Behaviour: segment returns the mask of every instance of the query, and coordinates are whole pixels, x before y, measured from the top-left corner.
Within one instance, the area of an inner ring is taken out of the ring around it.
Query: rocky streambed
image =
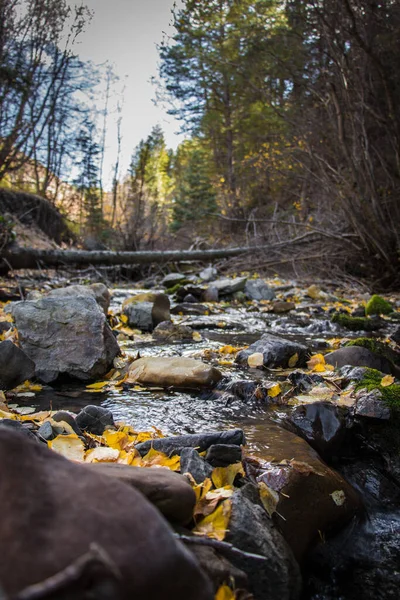
[[[152,289],[116,288],[110,296],[102,284],[31,293],[28,300],[5,308],[3,337],[0,350],[7,359],[3,367],[3,425],[13,421],[60,453],[98,469],[127,469],[154,472],[160,469],[142,469],[161,465],[188,475],[196,496],[176,531],[185,538],[194,534],[217,548],[185,541],[211,579],[216,598],[345,598],[395,598],[400,580],[399,505],[400,494],[399,391],[399,299],[394,295],[385,299],[356,291],[327,289],[253,277],[216,278],[211,270],[200,278],[171,273],[164,280],[151,282]],[[36,377],[43,387],[21,383]],[[109,429],[124,434],[116,439],[105,433]]]

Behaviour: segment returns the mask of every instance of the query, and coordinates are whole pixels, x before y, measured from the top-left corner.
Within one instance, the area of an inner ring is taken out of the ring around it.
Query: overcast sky
[[[98,64],[109,62],[120,79],[119,83],[115,86],[115,91],[120,93],[124,87],[122,117],[122,148],[121,175],[125,174],[134,148],[140,140],[147,137],[153,126],[159,123],[163,128],[168,146],[174,148],[183,138],[175,133],[179,130],[179,124],[166,113],[166,109],[154,105],[155,90],[150,81],[151,77],[157,75],[158,56],[156,46],[163,39],[163,32],[172,33],[171,20],[171,9],[175,0],[84,0],[85,4],[93,11],[93,19],[79,39],[79,44],[75,47],[82,59],[89,59]],[[104,173],[105,185],[109,186],[111,173],[117,150],[116,113],[109,119]],[[115,94],[110,101],[110,108],[115,109],[118,98]],[[72,4],[79,4],[78,0],[68,0]],[[102,108],[102,101],[99,97],[98,108]]]

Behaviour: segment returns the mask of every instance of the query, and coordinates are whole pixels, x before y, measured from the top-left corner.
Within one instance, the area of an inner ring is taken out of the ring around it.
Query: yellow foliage
[[[387,387],[393,384],[395,380],[395,378],[394,377],[390,375],[387,375],[383,377],[381,381],[381,386],[383,387]]]
[[[58,435],[55,439],[48,442],[48,445],[52,450],[73,461],[83,462],[84,458],[84,444],[82,440],[75,434],[71,434],[67,435]]]
[[[279,494],[274,490],[268,486],[263,482],[259,482],[259,492],[261,501],[270,518],[275,511],[276,513],[276,508],[279,501]]]
[[[297,364],[299,357],[298,353],[295,353],[295,354],[291,356],[288,362],[288,366],[291,368],[295,367],[296,363]]]
[[[269,397],[274,398],[280,394],[282,390],[281,389],[280,385],[277,383],[273,384],[268,388],[268,392],[267,392]]]
[[[228,528],[232,506],[230,499],[226,499],[209,515],[203,518],[196,526],[192,532],[222,541],[224,539]]]
[[[214,600],[235,600],[235,594],[230,587],[226,585],[221,585],[218,589],[215,595]]]
[[[217,489],[222,488],[226,486],[232,486],[236,475],[240,474],[244,476],[245,474],[241,463],[239,462],[225,467],[217,467],[213,469],[211,476],[212,481],[214,485]]]
[[[138,457],[134,458],[131,464],[134,466],[149,467],[153,467],[157,466],[162,467],[166,467],[173,471],[180,471],[180,459],[179,455],[175,455],[169,458],[165,453],[159,452],[151,448],[147,454],[143,457]]]

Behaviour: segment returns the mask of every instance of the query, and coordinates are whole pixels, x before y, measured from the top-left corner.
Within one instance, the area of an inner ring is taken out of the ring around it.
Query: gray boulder
[[[152,297],[149,294],[149,299],[137,302],[133,301],[126,303],[123,309],[124,314],[128,317],[128,323],[130,327],[138,328],[142,331],[152,331],[159,323],[170,320],[170,302],[168,296],[164,294],[157,294]]]
[[[258,491],[250,483],[234,493],[232,497],[232,510],[228,530],[225,541],[245,552],[264,556],[266,560],[262,562],[249,557],[235,558],[233,554],[230,559],[233,564],[243,570],[248,575],[249,589],[256,598],[268,600],[294,600],[299,597],[301,589],[301,580],[299,567],[289,547],[268,516],[265,510],[258,504]]]
[[[273,289],[269,286],[261,279],[253,279],[246,282],[244,290],[246,296],[252,300],[271,300],[275,298],[275,293]]]
[[[183,448],[196,448],[198,452],[202,452],[206,450],[214,444],[232,444],[240,446],[246,443],[244,432],[240,428],[226,431],[210,433],[190,434],[156,439],[143,442],[136,445],[135,447],[143,457],[152,448],[158,451],[163,452],[169,455],[174,454],[180,454]]]
[[[11,310],[18,330],[21,347],[36,366],[36,375],[45,383],[53,381],[63,374],[83,380],[95,379],[103,376],[111,368],[113,359],[120,353],[118,344],[106,321],[104,313],[93,297],[78,296],[78,297],[43,298],[37,301],[17,302],[12,305]]]
[[[190,473],[198,485],[201,483],[208,477],[210,477],[213,470],[213,467],[204,460],[194,448],[188,447],[182,449],[180,456],[180,470],[182,474]]]
[[[35,374],[35,364],[27,354],[9,340],[7,340],[0,343],[0,389],[5,390],[12,389],[27,380],[32,378]]]
[[[210,283],[210,287],[211,286],[217,289],[219,296],[224,296],[231,295],[237,292],[244,290],[247,281],[247,277],[239,277],[233,279],[225,278],[216,280]]]
[[[359,346],[347,346],[336,350],[325,355],[325,359],[326,363],[330,364],[337,368],[340,368],[346,365],[350,365],[356,367],[366,367],[378,370],[384,373],[392,374],[398,374],[398,369],[386,357],[378,355],[363,347]]]
[[[188,279],[187,278],[184,274],[178,273],[168,273],[163,279],[161,283],[161,284],[167,288],[172,288],[176,285],[184,282]]]
[[[73,285],[62,288],[53,289],[45,296],[50,297],[67,297],[86,296],[93,297],[103,310],[106,316],[107,315],[110,303],[110,293],[107,287],[101,283],[96,283],[89,285]]]
[[[241,351],[236,355],[235,362],[247,367],[247,361],[249,356],[255,353],[263,353],[263,366],[268,367],[289,367],[289,361],[297,355],[295,364],[291,365],[298,367],[305,365],[308,351],[307,347],[297,342],[269,334],[265,334],[257,341],[252,344],[246,349]]]

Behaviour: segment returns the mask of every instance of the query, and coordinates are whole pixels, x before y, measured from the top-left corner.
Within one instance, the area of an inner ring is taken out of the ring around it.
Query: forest
[[[400,158],[399,58],[400,6],[395,0],[185,0],[172,14],[174,33],[159,45],[159,74],[154,83],[155,96],[180,122],[186,138],[174,152],[166,146],[162,129],[157,123],[133,151],[129,171],[121,174],[119,150],[116,156],[112,189],[104,189],[103,161],[107,102],[116,79],[110,67],[97,67],[78,58],[77,44],[92,16],[84,5],[72,8],[65,0],[0,0],[0,186],[37,194],[51,203],[62,213],[77,240],[95,240],[98,248],[132,251],[270,245],[268,256],[262,251],[255,257],[261,268],[292,264],[297,268],[333,269],[358,277],[369,277],[385,286],[397,281],[399,264]],[[94,110],[93,99],[102,81],[106,88],[105,107]],[[124,124],[118,121],[119,137]]]

